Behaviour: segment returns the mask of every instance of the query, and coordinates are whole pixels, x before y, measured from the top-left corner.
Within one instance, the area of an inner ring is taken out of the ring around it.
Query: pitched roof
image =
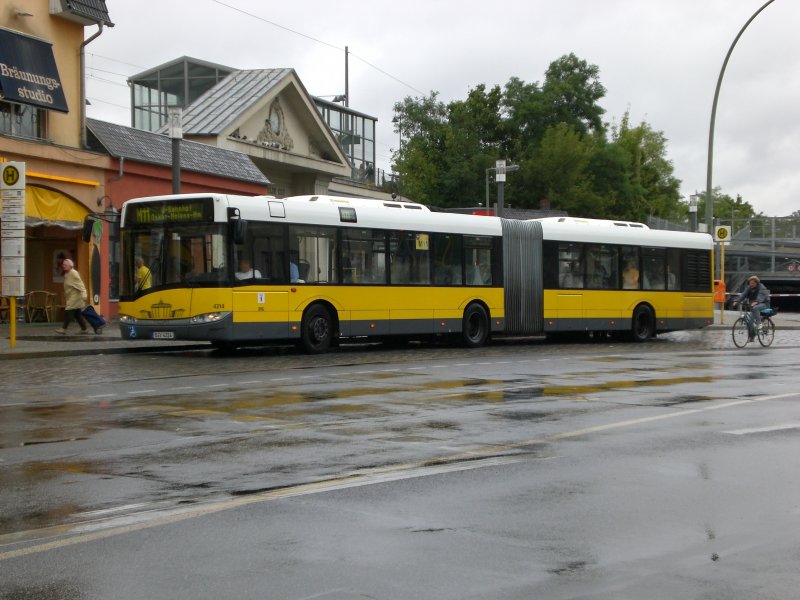
[[[68,10],[74,14],[91,20],[98,23],[102,23],[113,28],[114,24],[110,19],[105,0],[62,0],[61,4],[64,9]]]
[[[266,94],[279,83],[295,71],[289,68],[239,70],[232,73],[200,97],[184,110],[182,117],[182,127],[185,135],[211,135],[218,136],[242,114],[255,104],[262,102]]]
[[[115,157],[128,159],[146,163],[167,166],[172,165],[172,141],[167,136],[88,118],[86,124],[94,139],[90,141],[90,146],[97,150],[104,150]],[[181,144],[181,168],[185,170],[210,174],[236,180],[267,185],[271,183],[257,167],[247,155],[205,144],[183,140]]]

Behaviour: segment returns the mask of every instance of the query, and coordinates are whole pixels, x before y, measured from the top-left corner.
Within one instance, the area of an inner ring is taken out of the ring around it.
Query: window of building
[[[10,136],[41,140],[46,139],[46,123],[47,111],[32,106],[0,101],[0,134]]]

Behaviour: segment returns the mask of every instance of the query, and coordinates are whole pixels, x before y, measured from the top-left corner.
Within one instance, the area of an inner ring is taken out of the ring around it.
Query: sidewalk
[[[800,312],[785,312],[779,311],[772,319],[775,324],[776,330],[795,330],[800,329]],[[730,329],[741,314],[738,310],[725,310],[722,317],[718,308],[714,312],[714,324],[707,329]]]
[[[171,351],[211,347],[205,342],[144,340],[134,341],[122,340],[118,322],[109,322],[100,335],[79,335],[80,329],[76,323],[72,323],[66,335],[57,334],[55,330],[60,327],[60,323],[18,323],[16,327],[16,341],[14,350],[10,346],[10,323],[0,323],[0,359],[41,358],[62,356],[146,352]]]
[[[117,321],[107,325],[102,334],[78,335],[79,329],[76,323],[72,324],[66,335],[54,333],[61,323],[17,323],[15,349],[10,348],[10,324],[0,323],[0,359],[41,358],[62,356],[143,352],[174,351],[210,347],[206,342],[145,340],[132,341],[122,340]],[[777,330],[800,330],[800,313],[779,312],[774,319]],[[718,309],[714,313],[715,323],[705,330],[729,329],[739,316],[739,311],[725,311],[723,317]]]

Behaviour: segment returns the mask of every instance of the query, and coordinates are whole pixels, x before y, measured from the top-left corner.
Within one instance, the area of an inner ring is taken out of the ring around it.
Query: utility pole
[[[168,110],[169,133],[172,143],[172,190],[173,194],[180,194],[180,179],[181,164],[180,159],[180,145],[182,137],[182,109],[179,107],[170,107]]]
[[[504,186],[506,178],[506,173],[515,171],[519,169],[519,165],[507,165],[506,160],[496,160],[495,172],[496,170],[497,196],[497,217],[503,217],[504,205]]]

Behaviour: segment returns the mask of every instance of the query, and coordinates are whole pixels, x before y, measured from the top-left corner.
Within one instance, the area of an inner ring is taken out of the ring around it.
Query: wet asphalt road
[[[799,332],[782,332],[771,349],[734,349],[726,331],[673,334],[643,345],[506,343],[475,351],[433,346],[403,350],[351,346],[321,357],[307,357],[282,348],[249,351],[230,357],[207,352],[115,356],[98,357],[0,362],[3,391],[0,408],[0,598],[755,598],[791,598],[797,586],[798,459],[796,449],[800,424],[796,378]]]

